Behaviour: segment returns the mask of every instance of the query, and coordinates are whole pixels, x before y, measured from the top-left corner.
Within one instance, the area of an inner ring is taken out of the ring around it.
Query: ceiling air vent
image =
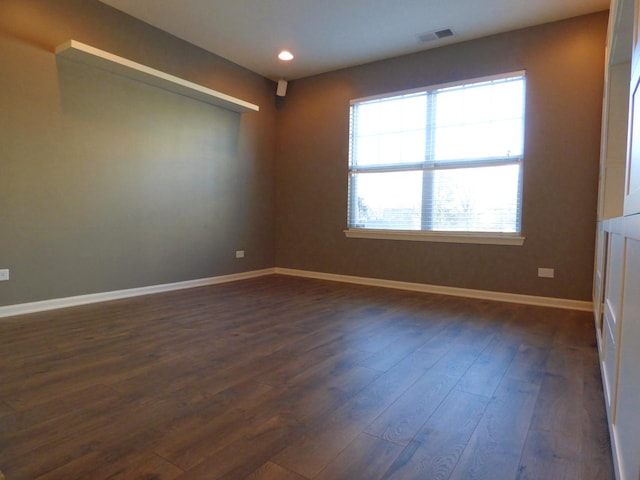
[[[433,41],[442,39],[453,36],[455,34],[451,28],[444,28],[446,29],[441,29],[429,32],[419,35],[420,42],[425,43]]]
[[[438,39],[441,39],[453,36],[454,34],[453,30],[449,28],[444,29],[433,32]]]

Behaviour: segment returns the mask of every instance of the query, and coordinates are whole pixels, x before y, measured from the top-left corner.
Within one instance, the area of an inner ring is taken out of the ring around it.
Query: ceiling
[[[100,1],[273,80],[283,79],[292,80],[328,71],[517,29],[608,9],[609,0],[100,0]],[[421,35],[447,28],[453,29],[455,36],[426,42],[420,40]],[[288,48],[296,57],[287,64],[277,59],[277,52]]]

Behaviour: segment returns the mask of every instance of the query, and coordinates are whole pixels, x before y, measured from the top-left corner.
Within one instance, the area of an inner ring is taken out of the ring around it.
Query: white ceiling
[[[283,78],[291,80],[341,68],[489,35],[608,9],[609,0],[99,0],[118,9],[273,80]],[[449,27],[455,32],[455,37],[424,43],[419,40],[421,34]],[[295,59],[287,65],[275,57],[282,48],[294,52]]]

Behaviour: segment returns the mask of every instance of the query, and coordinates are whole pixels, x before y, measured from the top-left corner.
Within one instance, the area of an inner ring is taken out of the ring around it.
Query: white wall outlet
[[[8,281],[10,277],[9,274],[9,269],[0,269],[0,281]]]
[[[245,251],[243,250],[239,250],[235,252],[235,257],[238,258],[244,258],[245,256]]]
[[[555,272],[553,268],[538,268],[538,277],[545,278],[554,278],[555,274]]]

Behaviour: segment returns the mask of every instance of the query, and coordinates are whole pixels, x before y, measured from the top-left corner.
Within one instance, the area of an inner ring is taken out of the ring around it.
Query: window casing
[[[393,231],[401,235],[397,238],[442,240],[448,237],[485,239],[479,243],[493,243],[486,238],[515,239],[521,244],[522,178],[524,140],[525,77],[523,71],[377,97],[351,101],[349,171],[348,236],[393,238]]]

